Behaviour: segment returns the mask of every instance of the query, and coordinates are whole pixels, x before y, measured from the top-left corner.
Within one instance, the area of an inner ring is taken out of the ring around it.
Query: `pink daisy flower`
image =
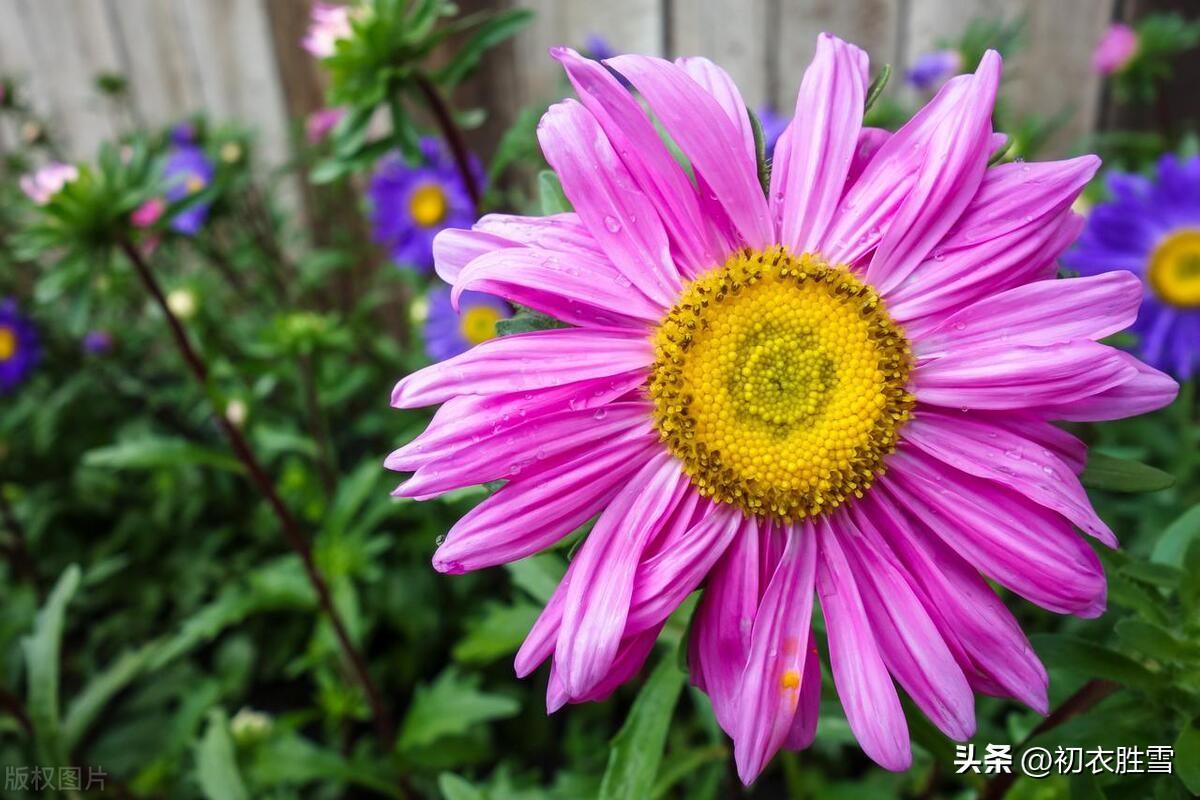
[[[867,755],[889,770],[910,766],[910,742],[896,684],[949,736],[964,741],[974,730],[973,691],[1015,698],[1045,713],[1047,673],[987,578],[1050,610],[1092,617],[1104,611],[1106,583],[1099,560],[1075,528],[1112,547],[1116,541],[1079,484],[1085,446],[1052,421],[1117,419],[1161,407],[1177,393],[1172,379],[1097,341],[1133,323],[1141,297],[1139,280],[1128,272],[1057,281],[1055,261],[1081,230],[1070,205],[1099,165],[1096,158],[986,166],[999,138],[990,128],[1001,58],[989,51],[975,74],[952,78],[911,121],[894,134],[862,127],[869,64],[863,50],[824,34],[799,90],[795,117],[778,142],[768,192],[762,190],[746,108],[729,75],[707,60],[622,55],[597,63],[566,49],[553,50],[581,98],[551,106],[538,128],[540,143],[576,212],[541,218],[485,215],[471,231],[445,230],[434,243],[437,270],[455,292],[484,291],[553,316],[570,326],[493,339],[400,381],[391,399],[402,408],[442,404],[426,432],[388,458],[388,467],[415,473],[396,494],[422,499],[488,480],[506,483],[453,527],[433,558],[436,569],[455,574],[525,558],[599,516],[515,661],[521,677],[550,660],[548,707],[603,698],[640,669],[669,614],[694,590],[703,588],[689,640],[691,680],[710,695],[717,719],[734,740],[738,775],[750,783],[780,748],[804,749],[815,736],[821,674],[811,622],[815,597],[821,603],[833,680],[854,733]],[[640,103],[612,72],[630,81],[689,163],[681,168]]]

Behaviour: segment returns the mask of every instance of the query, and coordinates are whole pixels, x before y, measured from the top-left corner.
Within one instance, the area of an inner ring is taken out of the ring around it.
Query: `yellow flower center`
[[[1152,254],[1147,275],[1149,284],[1163,301],[1171,305],[1188,308],[1200,307],[1200,228],[1190,228],[1173,232],[1160,243]]]
[[[449,205],[447,197],[441,187],[436,184],[426,184],[417,188],[412,194],[410,200],[410,212],[413,219],[417,224],[423,227],[431,227],[443,221],[447,214]]]
[[[648,384],[660,438],[679,460],[701,495],[738,506],[750,514],[793,520],[825,512],[867,489],[884,468],[882,459],[895,448],[898,428],[909,418],[915,398],[905,390],[911,361],[908,343],[900,328],[890,319],[878,294],[843,267],[831,266],[812,254],[794,255],[779,247],[762,252],[743,252],[689,284],[654,334],[656,357]]]
[[[207,184],[205,179],[201,176],[196,174],[190,174],[185,183],[185,189],[190,194],[194,194],[199,192],[205,188]]]
[[[460,334],[473,346],[494,337],[496,332],[496,324],[501,318],[501,313],[496,309],[489,306],[474,306],[469,308],[461,315],[460,324]]]
[[[17,347],[17,339],[15,331],[9,327],[5,326],[0,326],[0,362],[5,362],[13,358],[16,353]]]

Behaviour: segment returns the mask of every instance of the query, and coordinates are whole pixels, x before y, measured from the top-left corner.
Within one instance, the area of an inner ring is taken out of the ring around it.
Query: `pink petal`
[[[863,127],[859,133],[857,145],[846,180],[847,187],[852,186],[876,154],[892,135],[890,131],[881,128]]]
[[[1047,711],[1047,674],[1014,617],[978,573],[934,534],[923,527],[919,528],[895,505],[884,491],[872,491],[851,510],[860,530],[879,548],[891,548],[903,564],[910,581],[947,644],[974,687],[990,694],[1015,697],[1043,714]]]
[[[672,305],[681,289],[680,277],[672,258],[669,239],[657,212],[654,201],[641,190],[593,115],[577,101],[567,100],[550,107],[538,125],[538,137],[546,158],[560,178],[564,192],[593,236],[608,255],[613,265],[648,298],[666,309]]]
[[[545,460],[581,450],[605,442],[645,440],[654,408],[644,400],[611,403],[598,411],[589,409],[569,410],[538,416],[490,437],[480,445],[426,460],[409,480],[394,492],[394,496],[426,499],[451,490],[502,479],[510,480]]]
[[[714,98],[734,125],[738,129],[747,159],[757,162],[753,131],[746,105],[732,77],[722,68],[707,58],[701,57],[684,57],[675,60],[675,64],[681,68],[698,84]]]
[[[527,217],[503,214],[488,214],[479,219],[470,230],[446,229],[437,234],[433,243],[436,274],[449,284],[454,285],[461,270],[474,259],[496,250],[518,246],[535,246],[543,249],[574,253],[585,253],[593,258],[606,259],[604,252],[595,241],[574,212],[538,217]]]
[[[903,446],[890,456],[888,473],[881,479],[898,499],[974,567],[1026,599],[1052,611],[1094,618],[1104,611],[1106,587],[1103,569],[1094,552],[1060,515],[1033,503],[1015,492],[955,470],[910,447]]]
[[[911,192],[904,200],[881,239],[867,270],[867,279],[885,296],[919,265],[957,221],[974,196],[982,181],[990,151],[991,118],[1000,76],[1001,59],[995,51],[987,51],[974,76],[972,92],[960,106],[946,116],[943,130],[933,136]]]
[[[934,98],[879,147],[854,184],[846,190],[820,250],[831,263],[859,264],[876,248],[885,232],[891,228],[893,219],[916,185],[918,175],[935,138],[950,136],[947,120],[960,114],[977,89],[975,76],[959,76],[946,82]]]
[[[767,587],[755,617],[747,662],[742,672],[739,691],[740,703],[735,722],[735,759],[739,776],[744,784],[750,784],[784,743],[797,713],[801,691],[800,680],[805,671],[813,599],[816,552],[815,532],[809,523],[789,529],[784,553]]]
[[[1067,465],[1075,475],[1081,473],[1086,465],[1087,447],[1081,440],[1064,430],[1050,423],[1035,417],[1004,413],[990,414],[980,413],[975,415],[978,419],[1006,430],[1015,435],[1029,440],[1049,450]]]
[[[1110,272],[1092,277],[1038,281],[1004,291],[977,301],[949,316],[919,341],[918,352],[924,356],[998,344],[1042,346],[1067,343],[1079,339],[1098,340],[1129,327],[1136,320],[1143,293],[1141,281],[1129,272]]]
[[[1054,277],[1058,257],[1073,243],[1083,226],[1083,218],[1068,209],[1057,214],[1035,219],[1027,225],[991,238],[966,243],[948,239],[899,286],[886,299],[892,317],[903,324],[910,337],[918,340],[929,329],[937,325],[945,314],[998,292],[1036,280]]]
[[[770,244],[773,238],[766,202],[758,179],[757,164],[746,150],[740,128],[732,122],[719,102],[681,68],[661,59],[637,55],[621,55],[604,62],[630,80],[646,99],[666,130],[689,160],[697,175],[701,176],[746,244],[759,250]]]
[[[610,502],[576,554],[572,579],[568,587],[561,629],[555,652],[555,660],[568,693],[571,697],[582,697],[599,683],[612,665],[624,630],[634,589],[634,577],[646,544],[667,518],[690,483],[682,471],[680,462],[665,450],[650,459],[641,470]]]
[[[1099,393],[1130,380],[1135,372],[1117,350],[1094,342],[1076,341],[1068,344],[1048,347],[1015,346],[999,345],[988,348],[973,348],[920,364],[913,372],[912,382],[919,401],[941,406],[968,409],[1022,409],[1050,403],[1070,403]]]
[[[1011,232],[1045,216],[1058,214],[1070,207],[1100,166],[1100,159],[1092,154],[1067,160],[1047,162],[1015,162],[997,165],[988,170],[978,191],[965,212],[947,236],[947,245],[984,241]]]
[[[714,713],[721,727],[728,733],[733,732],[740,704],[739,690],[741,675],[749,654],[751,633],[759,602],[760,539],[757,534],[759,523],[757,518],[748,518],[711,574],[696,611],[689,643],[691,650],[689,659],[693,682],[702,687],[712,700]]]
[[[384,466],[395,471],[415,471],[426,463],[481,444],[489,437],[505,432],[531,419],[565,410],[597,409],[627,394],[644,383],[646,374],[640,369],[622,375],[583,381],[533,391],[476,396],[468,395],[453,397],[440,406],[426,429],[414,439],[388,456]]]
[[[453,289],[452,300],[456,307],[462,292],[468,290],[486,292],[542,312],[568,323],[584,327],[630,327],[642,330],[662,317],[663,309],[647,299],[621,274],[605,261],[594,260],[580,253],[568,254],[528,247],[499,250],[474,259],[460,274]]]
[[[799,701],[793,722],[783,745],[785,749],[796,751],[806,749],[814,741],[819,715],[821,682],[822,678],[820,661],[814,634],[810,630],[803,674],[801,680]]]
[[[1070,402],[1061,401],[1048,403],[1036,409],[1036,413],[1048,419],[1082,422],[1114,420],[1141,415],[1165,407],[1173,402],[1179,391],[1179,384],[1167,375],[1141,362],[1129,354],[1121,353],[1122,361],[1136,373],[1128,380],[1091,396]]]
[[[491,339],[454,358],[422,369],[402,379],[392,393],[392,406],[399,408],[413,408],[440,403],[458,395],[486,395],[543,389],[573,382],[613,376],[649,366],[653,361],[653,346],[642,331],[567,328],[523,333]]]
[[[744,525],[739,511],[728,506],[715,506],[701,520],[690,526],[673,526],[681,530],[660,547],[656,553],[639,565],[625,635],[637,633],[655,626],[664,621],[708,575],[716,561],[722,556]]]
[[[830,528],[837,536],[854,573],[859,577],[858,588],[883,658],[889,670],[930,720],[947,736],[958,741],[968,740],[975,730],[974,697],[970,686],[949,648],[907,580],[904,571],[887,550],[876,546],[845,514],[831,519]]]
[[[816,577],[817,588],[825,618],[833,679],[850,727],[865,753],[878,764],[891,771],[904,771],[911,765],[911,750],[907,725],[897,693],[883,660],[860,594],[853,569],[826,518],[821,518],[817,524],[819,555]]]
[[[952,414],[923,408],[902,430],[902,437],[938,460],[969,474],[1001,484],[1046,508],[1056,511],[1110,548],[1119,546],[1110,528],[1096,514],[1074,470],[1048,449],[1010,431],[972,415]]]
[[[605,507],[633,475],[649,458],[662,452],[653,431],[648,429],[642,440],[609,443],[582,454],[548,460],[508,483],[461,518],[449,532],[434,557],[434,566],[439,572],[456,574],[518,560],[543,549],[577,528]]]
[[[817,251],[841,197],[858,145],[867,83],[868,59],[865,52],[829,34],[822,33],[818,38],[816,54],[801,83],[789,136],[776,145],[774,163],[780,170],[778,181],[771,181],[771,212],[778,229],[778,241],[796,253]]]
[[[583,104],[595,117],[641,189],[655,206],[670,238],[680,266],[689,278],[725,261],[725,257],[702,214],[696,191],[634,96],[603,66],[567,48],[553,48],[551,53],[564,67]]]
[[[729,506],[711,506],[693,523],[700,495],[691,492],[685,494],[659,537],[661,544],[651,543],[643,552],[643,557],[637,568],[629,613],[623,635],[627,638],[651,629],[657,629],[708,574],[714,562],[719,559],[744,525],[740,514]],[[570,567],[528,635],[517,655],[515,666],[519,678],[527,675],[553,653],[560,629],[567,588],[572,576]]]

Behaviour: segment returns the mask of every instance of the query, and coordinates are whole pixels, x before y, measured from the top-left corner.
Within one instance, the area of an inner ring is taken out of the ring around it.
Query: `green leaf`
[[[661,659],[639,694],[621,728],[611,741],[609,758],[598,796],[600,800],[622,800],[651,796],[662,758],[672,716],[685,682],[685,674],[676,667],[674,653]]]
[[[477,788],[461,777],[453,773],[445,772],[439,776],[438,786],[445,800],[486,800],[486,796],[483,791]]]
[[[185,466],[204,466],[239,472],[243,470],[241,463],[229,454],[180,439],[157,436],[147,436],[92,450],[84,454],[83,463],[88,466],[115,469],[141,470]]]
[[[452,654],[456,661],[474,664],[485,664],[507,655],[515,653],[528,634],[541,611],[541,607],[525,602],[519,602],[513,605],[489,604],[481,614],[467,623],[467,635],[455,645]]]
[[[1053,634],[1034,634],[1030,638],[1035,650],[1049,668],[1059,668],[1091,679],[1098,678],[1111,680],[1127,686],[1142,688],[1153,688],[1156,684],[1156,677],[1142,666],[1126,656],[1089,641],[1070,636]]]
[[[499,336],[505,336],[520,333],[563,328],[568,326],[553,317],[531,309],[520,307],[512,317],[496,321],[496,331]]]
[[[549,601],[566,571],[566,565],[561,556],[554,553],[543,553],[504,565],[510,574],[514,584],[525,591],[535,600],[543,604]]]
[[[881,70],[871,83],[867,91],[865,100],[864,113],[869,112],[886,87],[890,79],[892,72],[892,68],[890,64],[884,64]]]
[[[1200,795],[1200,718],[1196,718],[1183,728],[1174,744],[1174,765],[1179,778],[1191,793]]]
[[[483,722],[515,716],[520,710],[519,702],[509,697],[485,692],[479,689],[480,675],[462,675],[454,666],[443,671],[432,684],[418,687],[402,726],[398,746],[402,749],[411,749],[430,744],[444,737],[467,733]]]
[[[71,703],[62,724],[62,741],[65,752],[73,751],[89,728],[94,723],[110,700],[127,686],[141,673],[153,651],[153,646],[144,646],[124,653],[89,681]]]
[[[758,115],[747,106],[746,111],[751,124],[757,165],[758,177],[763,194],[769,195],[771,165],[767,159],[765,135]]]
[[[59,691],[60,655],[66,608],[79,587],[82,572],[77,565],[71,565],[63,572],[36,618],[32,632],[23,642],[28,682],[27,710],[34,729],[39,758],[48,766],[66,765],[66,753],[60,742]]]
[[[573,210],[571,203],[566,197],[557,174],[551,170],[542,170],[538,176],[538,192],[542,214],[549,215],[566,212]]]
[[[1128,650],[1159,661],[1170,662],[1187,662],[1200,659],[1200,645],[1180,639],[1174,634],[1159,625],[1133,618],[1126,618],[1118,621],[1115,626],[1115,632]]]
[[[197,778],[203,793],[208,800],[248,800],[248,795],[237,766],[233,743],[229,733],[228,718],[222,709],[214,709],[209,712],[208,723],[203,737],[196,747],[195,753]]]
[[[1174,485],[1175,479],[1172,475],[1156,468],[1135,461],[1117,458],[1096,452],[1089,453],[1087,465],[1080,477],[1081,482],[1088,488],[1127,493],[1136,493],[1160,491]]]
[[[1182,565],[1189,544],[1200,536],[1200,502],[1180,516],[1165,529],[1155,545],[1151,557],[1151,561],[1178,567]]]
[[[1071,775],[1070,780],[1070,800],[1105,800],[1106,796],[1098,783],[1095,775],[1085,772]]]
[[[493,15],[479,26],[468,40],[460,46],[451,62],[437,73],[437,82],[451,86],[457,84],[475,69],[486,51],[517,33],[534,18],[532,11],[525,9],[510,9]]]
[[[676,784],[695,774],[704,767],[711,763],[724,761],[729,756],[729,749],[723,744],[714,744],[682,752],[667,760],[662,766],[661,773],[655,783],[651,796],[655,800],[665,797]]]

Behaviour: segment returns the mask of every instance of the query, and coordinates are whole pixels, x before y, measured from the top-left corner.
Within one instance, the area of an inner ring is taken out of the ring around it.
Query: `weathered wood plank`
[[[106,0],[110,25],[124,58],[132,105],[143,124],[151,126],[164,126],[203,109],[204,105],[197,65],[179,17],[179,7],[163,0]]]
[[[261,163],[276,167],[287,160],[289,151],[288,121],[285,103],[271,45],[270,27],[262,0],[210,0],[200,3],[176,0],[177,8],[184,11],[180,18],[196,58],[205,108],[219,121],[233,119],[257,132]]]
[[[516,43],[516,70],[519,91],[513,99],[519,107],[531,103],[545,104],[563,96],[562,73],[546,53],[549,47],[565,44],[580,49],[590,34],[602,36],[616,52],[633,52],[662,55],[666,49],[661,0],[606,0],[602,2],[563,2],[559,0],[518,0],[513,5],[533,9],[537,15],[534,20],[518,37]]]
[[[1035,114],[1047,119],[1066,114],[1066,121],[1040,155],[1047,157],[1064,155],[1074,150],[1096,122],[1101,82],[1090,70],[1091,52],[1101,32],[1113,15],[1113,0],[1062,0],[1052,3],[1029,0],[962,0],[958,2],[917,2],[912,4],[906,33],[908,61],[957,39],[973,19],[1012,20],[1023,18],[1025,22],[1021,46],[1006,62],[1003,96],[1016,114]]]
[[[777,53],[772,78],[772,100],[783,113],[791,113],[803,73],[814,55],[818,35],[823,32],[832,33],[865,49],[870,55],[873,73],[885,63],[896,65],[899,59],[898,44],[902,5],[900,0],[859,0],[855,2],[840,0],[778,0],[779,19],[770,26],[768,38],[769,46]]]
[[[755,108],[770,99],[770,68],[775,61],[766,45],[769,33],[771,4],[763,2],[747,3],[733,3],[728,0],[672,0],[667,48],[672,56],[702,55],[715,61],[730,73],[748,104]]]
[[[35,105],[52,126],[52,132],[70,157],[91,157],[100,142],[113,136],[116,131],[111,103],[97,93],[95,79],[100,72],[120,73],[121,66],[115,45],[109,33],[102,5],[95,3],[74,3],[69,0],[41,0],[35,3],[17,0],[15,14],[4,17],[7,29],[18,19],[22,37],[26,38],[26,72]]]

